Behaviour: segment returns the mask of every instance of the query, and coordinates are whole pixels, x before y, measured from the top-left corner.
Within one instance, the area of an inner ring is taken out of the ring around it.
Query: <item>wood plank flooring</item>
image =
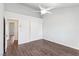
[[[23,44],[18,46],[17,48],[12,46],[7,48],[7,51],[5,55],[8,56],[79,56],[79,50],[78,50],[64,46],[56,43],[45,40],[38,40],[28,43]]]

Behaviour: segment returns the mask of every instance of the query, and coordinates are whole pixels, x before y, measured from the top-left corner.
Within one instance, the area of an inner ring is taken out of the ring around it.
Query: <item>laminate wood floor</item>
[[[79,50],[78,50],[64,46],[56,43],[45,40],[41,39],[43,40],[38,40],[28,43],[23,44],[18,46],[17,48],[12,46],[7,48],[7,50],[5,55],[8,56],[79,56]]]

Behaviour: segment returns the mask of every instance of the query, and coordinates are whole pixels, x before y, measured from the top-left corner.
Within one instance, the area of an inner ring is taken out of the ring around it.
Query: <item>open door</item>
[[[15,48],[12,46],[18,47],[18,20],[10,19],[9,18],[6,22],[6,47],[7,51],[9,46],[10,47]]]

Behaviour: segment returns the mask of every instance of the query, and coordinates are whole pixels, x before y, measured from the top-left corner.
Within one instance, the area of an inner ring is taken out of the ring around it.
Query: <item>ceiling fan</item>
[[[38,12],[42,15],[49,14],[53,14],[53,13],[49,11],[55,8],[53,7],[45,8],[40,5],[39,4],[39,9],[41,10],[37,11],[32,11],[34,12]]]

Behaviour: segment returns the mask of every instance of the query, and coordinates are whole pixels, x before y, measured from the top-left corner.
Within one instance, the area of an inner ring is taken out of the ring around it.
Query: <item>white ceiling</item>
[[[51,7],[57,8],[66,7],[79,6],[79,3],[23,3],[23,5],[28,6],[37,10],[40,8],[37,6],[41,5],[41,6],[46,8]]]

